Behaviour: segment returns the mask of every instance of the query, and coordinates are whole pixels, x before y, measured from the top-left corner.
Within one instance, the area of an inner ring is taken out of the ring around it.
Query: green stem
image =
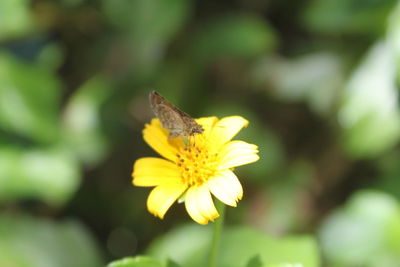
[[[220,239],[224,221],[225,210],[225,206],[222,202],[218,201],[216,201],[216,206],[218,211],[220,215],[218,219],[217,218],[214,224],[213,234],[212,238],[211,247],[209,258],[208,267],[216,267],[217,258],[218,254],[219,248]]]

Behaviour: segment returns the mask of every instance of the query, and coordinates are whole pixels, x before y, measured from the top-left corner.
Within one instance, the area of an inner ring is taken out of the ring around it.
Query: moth
[[[174,138],[179,136],[184,137],[194,136],[196,134],[201,134],[204,130],[202,126],[198,124],[195,120],[186,113],[182,111],[178,108],[172,104],[159,94],[155,91],[151,91],[149,95],[149,100],[151,108],[156,116],[160,121],[163,127],[169,131],[169,138]]]

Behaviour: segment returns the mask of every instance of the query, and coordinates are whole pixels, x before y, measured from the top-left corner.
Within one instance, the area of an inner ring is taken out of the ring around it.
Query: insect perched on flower
[[[182,111],[173,105],[155,91],[154,91],[149,94],[149,99],[150,105],[153,111],[156,116],[160,121],[163,127],[169,130],[169,137],[172,138],[180,136],[188,137],[196,134],[200,134],[204,131],[201,125],[200,125],[192,118],[186,113]]]
[[[167,117],[172,116],[177,123],[166,123],[169,119],[165,119],[157,108],[155,112],[158,118],[152,119],[150,124],[146,124],[143,134],[144,138],[148,145],[165,158],[147,157],[138,159],[133,165],[133,184],[137,186],[150,187],[156,187],[150,192],[147,202],[148,211],[158,217],[163,218],[170,207],[178,199],[184,201],[186,210],[194,221],[200,224],[206,224],[219,216],[213,202],[212,195],[227,205],[235,207],[243,195],[243,189],[237,177],[232,171],[234,167],[254,162],[259,159],[257,146],[245,142],[231,139],[243,128],[248,125],[248,121],[239,116],[233,116],[220,119],[216,117],[207,117],[196,119],[190,118],[187,114],[168,104],[164,98],[160,98],[156,105],[160,105],[170,113]],[[185,144],[181,138],[169,138],[175,136],[192,136],[193,142]],[[151,94],[150,98],[160,96]]]

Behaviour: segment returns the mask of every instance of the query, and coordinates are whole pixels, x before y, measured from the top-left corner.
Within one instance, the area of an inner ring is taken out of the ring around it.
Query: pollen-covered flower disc
[[[168,138],[169,132],[162,127],[159,119],[153,119],[150,124],[146,124],[143,134],[145,142],[164,158],[147,157],[138,159],[134,164],[132,176],[134,186],[155,187],[150,193],[147,202],[148,211],[158,217],[163,218],[167,211],[177,199],[183,199],[187,211],[193,220],[200,224],[206,224],[219,216],[213,202],[212,195],[227,205],[235,207],[243,195],[242,187],[238,179],[231,169],[235,167],[254,162],[259,159],[257,146],[246,142],[232,139],[243,127],[247,126],[248,121],[239,116],[230,116],[220,120],[215,117],[206,117],[195,120],[205,130],[200,134],[190,137],[190,144],[185,144],[181,138]]]

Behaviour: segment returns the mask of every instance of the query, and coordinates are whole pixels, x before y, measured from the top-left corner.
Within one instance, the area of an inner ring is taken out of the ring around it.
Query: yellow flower
[[[150,187],[155,187],[151,192],[147,201],[147,207],[149,212],[162,219],[169,208],[178,199],[183,200],[187,211],[193,220],[200,224],[206,224],[219,216],[213,202],[211,194],[227,205],[235,207],[237,203],[243,196],[242,186],[236,176],[232,171],[234,167],[254,162],[259,159],[257,146],[241,141],[234,141],[230,140],[244,127],[248,125],[248,121],[239,116],[231,116],[219,120],[215,117],[206,117],[195,120],[203,127],[204,132],[189,138],[189,144],[185,144],[181,138],[168,139],[168,132],[161,125],[158,119],[152,119],[151,123],[146,125],[143,131],[144,141],[165,159],[151,157],[141,158],[136,161],[133,168],[133,184],[137,186]]]

